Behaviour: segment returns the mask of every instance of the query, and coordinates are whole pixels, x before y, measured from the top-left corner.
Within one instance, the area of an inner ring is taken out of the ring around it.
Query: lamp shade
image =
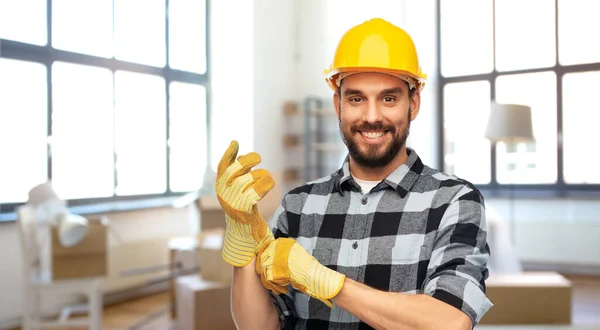
[[[28,204],[32,206],[34,209],[35,218],[39,221],[43,222],[55,218],[57,214],[64,213],[67,209],[66,202],[60,199],[54,190],[51,182],[49,181],[38,185],[31,189],[28,194]]]
[[[29,191],[29,195],[28,204],[33,208],[35,217],[41,224],[47,224],[57,228],[60,242],[64,247],[71,247],[81,242],[86,236],[88,229],[88,223],[87,219],[81,216],[70,213],[68,209],[65,201],[61,200],[54,190],[51,182],[46,182],[36,186]]]
[[[60,199],[54,190],[51,182],[45,182],[32,188],[28,193],[28,203],[36,207],[40,205],[49,201],[60,201]]]
[[[535,140],[533,134],[531,109],[529,106],[514,104],[501,104],[493,102],[485,134],[485,138],[493,142],[530,142]]]
[[[61,245],[67,247],[71,247],[81,242],[85,237],[87,233],[88,229],[88,220],[82,216],[68,213],[59,215],[58,228],[59,238]]]

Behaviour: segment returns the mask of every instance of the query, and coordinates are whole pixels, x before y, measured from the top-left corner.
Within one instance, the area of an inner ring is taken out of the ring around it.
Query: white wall
[[[581,265],[583,270],[592,269],[600,270],[600,202],[595,200],[577,199],[518,199],[514,200],[495,198],[490,198],[486,200],[486,207],[497,212],[509,227],[515,226],[510,230],[514,234],[515,252],[523,262],[529,262],[560,266],[560,269],[570,268],[578,273]],[[501,251],[492,251],[492,253],[501,253]]]
[[[300,95],[295,78],[297,74],[295,33],[297,29],[297,20],[294,13],[298,2],[295,0],[277,1],[254,0],[254,7],[254,120],[254,150],[260,154],[263,161],[260,166],[274,172],[280,172],[284,166],[284,153],[282,141],[284,121],[283,114],[283,105],[285,101],[298,99]]]
[[[0,225],[0,261],[2,262],[0,276],[0,292],[3,292],[0,296],[0,324],[8,320],[19,316],[21,311],[22,269],[22,265],[20,255],[20,245],[18,229],[14,223]]]
[[[240,155],[254,150],[254,127],[253,123],[254,97],[254,8],[252,1],[239,0],[225,1],[212,0],[210,4],[210,42],[211,116],[211,149],[212,167],[216,170],[218,162],[231,141],[235,139],[240,143]]]

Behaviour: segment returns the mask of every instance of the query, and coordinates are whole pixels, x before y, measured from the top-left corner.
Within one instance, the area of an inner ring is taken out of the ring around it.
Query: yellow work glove
[[[337,295],[343,286],[345,279],[345,275],[324,266],[317,259],[312,256],[298,243],[295,240],[287,238],[279,238],[268,246],[260,255],[261,263],[261,276],[264,277],[264,281],[279,285],[291,284],[296,289],[312,297],[320,300],[331,308],[332,304],[329,300]]]
[[[218,201],[225,213],[226,227],[222,256],[225,261],[235,267],[242,267],[248,265],[256,255],[269,245],[274,239],[273,235],[266,222],[258,211],[257,202],[273,188],[275,183],[268,171],[263,169],[251,170],[254,166],[259,164],[261,160],[260,156],[254,152],[241,156],[236,159],[239,148],[238,142],[233,140],[219,162],[215,187]],[[274,292],[288,292],[285,288],[263,281],[263,285],[268,289]]]

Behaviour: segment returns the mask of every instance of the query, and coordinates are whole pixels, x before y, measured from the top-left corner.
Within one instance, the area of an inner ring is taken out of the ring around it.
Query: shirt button
[[[361,205],[366,205],[367,203],[367,198],[363,198],[365,199],[362,199],[361,203],[363,204]]]
[[[355,250],[356,249],[358,248],[358,243],[355,241],[352,246]]]

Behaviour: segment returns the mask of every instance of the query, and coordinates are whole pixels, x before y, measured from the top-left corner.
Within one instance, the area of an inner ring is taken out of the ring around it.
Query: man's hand
[[[217,171],[217,178],[215,186],[218,200],[226,215],[226,230],[222,255],[223,259],[228,263],[236,267],[242,267],[248,265],[257,253],[264,249],[270,242],[274,240],[272,232],[258,210],[256,203],[272,189],[275,183],[267,170],[261,169],[251,171],[252,168],[260,163],[261,159],[259,155],[253,152],[236,158],[240,147],[236,141],[232,141],[219,163]],[[288,292],[284,288],[262,281],[266,288],[274,292]]]
[[[296,289],[322,301],[332,308],[332,304],[329,300],[337,295],[344,284],[345,276],[322,265],[299,244],[295,240],[287,238],[280,238],[271,243],[260,255],[261,278],[265,281],[279,285],[291,284]]]

